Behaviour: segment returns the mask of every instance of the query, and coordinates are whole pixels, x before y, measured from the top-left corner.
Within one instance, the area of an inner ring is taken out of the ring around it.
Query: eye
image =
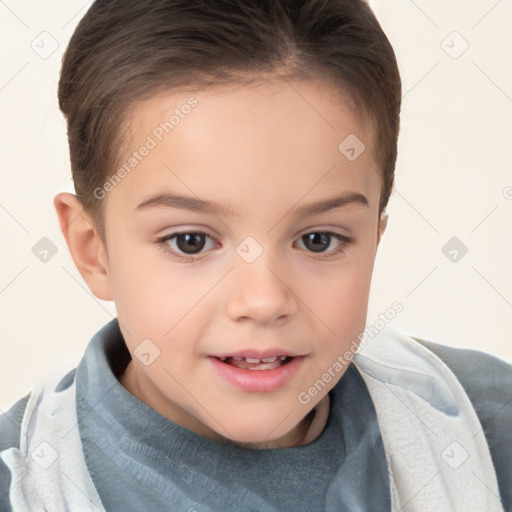
[[[206,233],[202,232],[183,232],[181,233],[176,233],[166,236],[159,240],[162,244],[164,249],[173,253],[178,256],[189,255],[195,255],[215,247],[216,241]]]
[[[188,232],[173,233],[158,240],[159,244],[163,250],[175,256],[191,261],[195,260],[194,256],[202,253],[214,248],[219,242],[205,232],[195,231]],[[353,238],[332,232],[317,231],[308,233],[300,237],[297,245],[309,252],[318,254],[323,258],[328,258],[344,252],[348,245],[353,244]]]
[[[299,240],[308,252],[309,251],[315,253],[328,253],[324,256],[333,256],[339,253],[342,253],[347,246],[353,242],[353,238],[336,233],[328,232],[323,232],[312,232],[301,236]]]

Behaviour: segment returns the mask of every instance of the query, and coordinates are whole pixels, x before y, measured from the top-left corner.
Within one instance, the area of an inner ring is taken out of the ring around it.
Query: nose
[[[226,312],[229,318],[237,322],[252,320],[256,323],[261,324],[281,323],[294,317],[298,310],[298,299],[293,290],[293,285],[287,275],[280,275],[280,272],[270,267],[268,260],[262,256],[250,264],[243,261],[238,262],[237,266],[231,274],[231,285],[228,291],[228,299],[226,305]]]

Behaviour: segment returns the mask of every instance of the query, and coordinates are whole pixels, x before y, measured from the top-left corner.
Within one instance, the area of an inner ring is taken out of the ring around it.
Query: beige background
[[[405,88],[395,194],[389,205],[390,223],[377,259],[368,320],[370,324],[396,300],[405,307],[392,323],[401,330],[449,345],[476,348],[512,361],[512,143],[512,65],[512,2],[491,0],[376,0],[371,3],[397,54]],[[6,409],[52,368],[78,360],[91,336],[115,315],[114,305],[94,299],[75,269],[59,229],[52,202],[54,194],[62,190],[72,191],[64,121],[57,107],[56,92],[61,55],[74,28],[90,3],[76,0],[14,1],[0,1],[1,66],[0,85],[1,130],[0,255],[0,409]],[[56,246],[57,254],[43,264],[31,250],[45,236]],[[441,249],[454,236],[468,248],[467,254],[453,263]]]

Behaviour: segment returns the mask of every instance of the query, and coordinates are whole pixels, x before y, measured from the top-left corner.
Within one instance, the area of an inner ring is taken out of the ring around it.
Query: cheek
[[[205,278],[196,270],[189,267],[188,270],[182,269],[176,264],[169,263],[164,253],[155,247],[138,248],[134,247],[121,251],[121,243],[112,253],[112,271],[109,277],[112,284],[117,313],[120,323],[124,328],[126,342],[132,350],[144,339],[149,338],[162,348],[170,344],[176,339],[183,339],[183,334],[190,334],[190,331],[184,333],[180,331],[192,322],[196,330],[200,329],[200,314],[204,309],[205,302],[200,300],[212,286],[212,279],[218,280],[217,274]],[[121,258],[120,254],[127,254]]]
[[[363,330],[367,312],[368,300],[368,286],[360,281],[351,283],[344,280],[337,289],[332,289],[324,295],[322,309],[325,313],[326,323],[337,336],[345,340],[349,336],[354,334],[354,330],[359,332]]]
[[[371,281],[372,267],[370,260],[361,259],[345,268],[341,268],[328,279],[323,280],[323,286],[319,287],[311,301],[311,310],[317,314],[328,328],[328,338],[333,339],[332,331],[338,342],[333,345],[339,348],[351,343],[364,329],[366,321],[369,293]]]
[[[163,263],[154,257],[148,259],[147,250],[143,247],[130,244],[126,241],[127,237],[119,236],[113,239],[110,262],[109,280],[113,291],[118,316],[120,321],[130,333],[138,331],[136,336],[150,337],[150,335],[162,334],[165,324],[169,324],[169,311],[173,311],[178,301],[176,297],[176,289],[180,289],[180,284],[169,278],[162,268]],[[152,331],[140,333],[140,328]],[[154,248],[152,253],[156,253],[159,249]]]

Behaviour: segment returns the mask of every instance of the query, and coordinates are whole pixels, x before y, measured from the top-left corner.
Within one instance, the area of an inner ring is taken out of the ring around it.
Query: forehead
[[[358,187],[361,193],[372,194],[372,189],[380,188],[380,175],[373,149],[373,135],[363,117],[358,113],[349,97],[323,81],[293,81],[277,80],[254,85],[208,88],[202,91],[167,91],[135,105],[128,117],[127,149],[121,157],[121,164],[128,162],[133,152],[145,146],[151,147],[129,172],[129,176],[113,191],[112,197],[123,193],[124,203],[136,206],[144,196],[172,187],[203,197],[213,193],[220,202],[251,191],[286,201],[297,201],[299,194],[332,191],[333,187],[344,189]],[[364,150],[357,159],[351,161],[343,151],[347,139],[357,151]]]
[[[338,138],[350,130],[356,130],[368,147],[372,144],[372,121],[366,119],[348,92],[328,82],[317,79],[301,80],[276,79],[266,82],[258,82],[248,85],[206,86],[201,90],[190,90],[164,91],[133,105],[128,114],[129,123],[128,136],[135,143],[142,133],[151,133],[155,131],[159,139],[159,127],[155,122],[164,125],[169,121],[172,126],[162,127],[165,136],[172,132],[176,136],[191,131],[177,126],[190,125],[197,134],[204,137],[207,133],[220,135],[243,135],[252,130],[254,136],[263,130],[270,136],[279,132],[290,140],[290,135],[299,132],[311,136],[314,143],[315,130],[330,131]],[[188,107],[193,100],[194,107]]]

